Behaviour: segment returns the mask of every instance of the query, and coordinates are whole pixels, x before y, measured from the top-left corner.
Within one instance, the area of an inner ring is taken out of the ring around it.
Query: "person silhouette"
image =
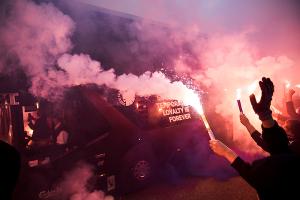
[[[240,175],[247,182],[256,190],[260,199],[300,199],[300,194],[298,191],[298,185],[294,183],[300,181],[300,159],[298,155],[293,153],[290,150],[287,135],[283,128],[279,126],[277,122],[273,119],[270,107],[274,90],[274,86],[271,80],[263,77],[259,83],[262,93],[260,101],[257,102],[254,95],[249,96],[253,109],[258,116],[262,123],[262,137],[264,144],[270,155],[264,158],[256,160],[251,164],[246,162],[241,158],[232,150],[219,140],[210,140],[210,147],[214,153],[227,159],[231,165]]]
[[[12,196],[19,177],[20,170],[21,166],[21,160],[19,152],[12,146],[5,142],[1,140],[0,141],[0,174],[1,172],[0,179],[0,199],[7,200],[13,199],[12,198]]]

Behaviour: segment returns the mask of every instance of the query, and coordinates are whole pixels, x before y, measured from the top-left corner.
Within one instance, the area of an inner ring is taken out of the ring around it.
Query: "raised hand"
[[[287,94],[286,99],[288,101],[292,101],[292,98],[295,93],[295,90],[291,89],[289,89]]]
[[[274,86],[272,81],[268,78],[263,77],[261,81],[259,83],[262,93],[261,98],[259,102],[257,102],[254,94],[251,94],[250,97],[250,101],[254,111],[259,117],[259,119],[263,121],[264,120],[270,119],[272,115],[272,112],[270,108],[273,94],[274,92]]]

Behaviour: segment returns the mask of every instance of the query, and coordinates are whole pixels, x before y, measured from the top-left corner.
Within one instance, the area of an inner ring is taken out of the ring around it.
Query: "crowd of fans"
[[[269,156],[255,161],[251,163],[247,163],[232,150],[219,140],[211,140],[210,143],[211,149],[218,155],[225,157],[237,171],[252,187],[256,189],[259,199],[300,199],[300,194],[298,190],[298,183],[300,179],[300,168],[299,133],[300,129],[299,114],[295,110],[292,98],[294,91],[290,90],[286,104],[289,115],[281,126],[273,118],[271,109],[270,108],[274,90],[274,86],[272,82],[269,78],[263,78],[259,83],[262,94],[260,101],[258,103],[254,95],[249,96],[254,111],[258,116],[262,123],[262,133],[257,131],[244,114],[240,114],[240,121],[247,129],[254,141],[264,150],[269,153]]]

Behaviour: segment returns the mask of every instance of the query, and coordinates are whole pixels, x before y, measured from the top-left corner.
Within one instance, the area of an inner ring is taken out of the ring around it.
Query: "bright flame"
[[[199,97],[194,91],[190,90],[188,90],[188,92],[184,97],[183,102],[184,104],[192,106],[200,115],[204,114],[204,113],[203,109],[202,104]]]
[[[285,87],[288,88],[292,85],[290,83],[287,79],[285,82]]]
[[[236,91],[236,96],[237,100],[241,99],[241,89],[239,87]]]
[[[182,103],[192,106],[198,112],[201,117],[208,132],[210,139],[215,139],[215,137],[211,129],[206,117],[204,113],[203,107],[201,101],[199,97],[194,91],[190,90],[189,89],[188,94],[186,94],[183,101],[185,101]]]
[[[39,109],[39,102],[36,102],[36,108]]]
[[[28,127],[25,127],[25,131],[27,135],[27,136],[32,137],[33,133],[33,130]]]

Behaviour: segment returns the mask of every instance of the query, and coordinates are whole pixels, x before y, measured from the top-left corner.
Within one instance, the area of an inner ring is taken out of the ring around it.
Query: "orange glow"
[[[33,130],[28,127],[30,126],[26,125],[24,128],[25,133],[26,131],[27,136],[32,137],[33,133]]]

